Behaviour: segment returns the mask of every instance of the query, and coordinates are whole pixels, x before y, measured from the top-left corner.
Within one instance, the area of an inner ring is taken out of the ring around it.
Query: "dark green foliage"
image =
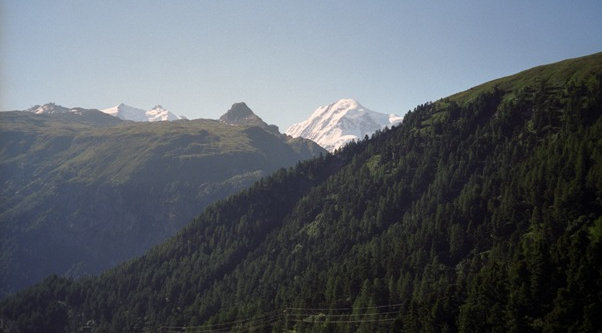
[[[18,316],[36,318],[60,301],[67,307],[67,329],[76,330],[88,326],[91,331],[156,331],[179,328],[200,331],[392,332],[450,332],[597,331],[601,328],[602,298],[602,94],[602,53],[587,57],[541,67],[439,101],[422,105],[406,115],[400,127],[376,133],[371,139],[351,144],[334,155],[300,163],[294,168],[280,171],[243,192],[210,207],[178,235],[140,258],[109,271],[97,278],[76,281],[50,280],[2,303],[0,312],[7,331],[25,329]]]

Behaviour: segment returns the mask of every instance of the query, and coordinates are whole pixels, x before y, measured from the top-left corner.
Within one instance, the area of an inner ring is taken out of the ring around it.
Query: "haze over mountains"
[[[309,140],[289,138],[266,124],[245,105],[247,116],[256,119],[255,123],[240,122],[236,124],[216,120],[156,121],[135,122],[122,120],[119,116],[132,120],[142,113],[122,104],[112,113],[93,109],[69,108],[50,103],[24,112],[0,112],[0,244],[0,297],[39,281],[49,274],[76,276],[96,273],[138,255],[177,231],[209,204],[241,190],[279,168],[291,166],[300,161],[327,152]],[[157,119],[166,115],[161,107],[155,107]],[[230,110],[223,117],[235,112]]]
[[[237,194],[208,207],[176,235],[139,257],[106,272],[100,276],[74,280],[51,276],[42,283],[0,303],[0,321],[7,332],[70,331],[399,332],[598,332],[602,326],[602,214],[602,53],[534,68],[486,83],[434,102],[423,103],[407,114],[401,124],[329,154],[282,169]],[[242,130],[260,143],[274,134],[256,126]],[[249,116],[239,104],[227,119],[239,119]],[[240,127],[215,121],[213,126],[234,131]],[[69,140],[51,140],[46,147],[59,147]],[[185,160],[194,147],[175,152]],[[178,183],[167,198],[182,194]],[[26,142],[23,135],[15,135],[14,142]],[[152,123],[153,134],[163,124]],[[19,169],[26,160],[20,160],[13,167]],[[2,154],[14,149],[3,146]]]
[[[290,126],[285,133],[294,137],[303,137],[314,141],[330,152],[340,148],[351,141],[363,139],[365,135],[370,135],[379,130],[392,126],[401,122],[402,117],[392,114],[384,114],[369,110],[364,107],[358,102],[352,99],[343,99],[326,106],[321,106],[314,111],[309,118],[302,122]]]

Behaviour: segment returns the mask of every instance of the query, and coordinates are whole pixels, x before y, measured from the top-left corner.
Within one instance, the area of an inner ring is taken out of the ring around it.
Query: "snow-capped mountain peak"
[[[126,120],[139,121],[147,121],[144,110],[132,107],[127,105],[123,103],[121,103],[111,108],[101,109],[102,113],[103,112],[118,118]]]
[[[147,112],[146,110],[146,115],[148,119],[148,121],[171,121],[181,119],[181,117],[177,116],[170,112],[165,108],[160,105],[157,105]]]
[[[132,107],[123,103],[121,103],[116,106],[110,108],[102,109],[101,111],[108,114],[125,120],[138,121],[142,122],[147,121],[169,121],[181,119],[181,118],[170,112],[166,109],[160,105],[157,105],[153,108],[147,111],[138,108]]]
[[[52,114],[67,113],[75,111],[73,110],[54,103],[46,103],[48,104],[41,105],[37,105],[27,110],[27,111],[32,112],[36,114]]]
[[[324,148],[332,152],[353,140],[357,140],[369,135],[382,128],[399,123],[403,118],[393,114],[385,114],[372,111],[367,109],[354,99],[347,98],[328,105],[317,108],[306,121],[291,125],[285,133],[294,137],[301,137],[313,140]]]

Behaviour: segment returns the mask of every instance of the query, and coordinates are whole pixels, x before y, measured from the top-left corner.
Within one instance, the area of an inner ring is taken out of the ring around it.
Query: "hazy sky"
[[[26,109],[34,105],[55,102],[66,107],[107,108],[122,102],[145,110],[159,104],[178,114],[193,118],[217,118],[235,102],[244,101],[265,121],[280,126],[282,131],[293,123],[305,119],[316,108],[343,98],[355,98],[366,107],[375,111],[402,115],[419,104],[446,96],[484,82],[538,65],[602,51],[602,1],[311,1],[307,0],[245,1],[204,1],[42,0],[0,0],[0,110]]]

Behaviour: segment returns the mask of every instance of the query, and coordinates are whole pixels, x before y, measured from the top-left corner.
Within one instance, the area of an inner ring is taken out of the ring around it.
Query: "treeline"
[[[598,67],[586,68],[587,75],[572,75],[583,69],[578,61],[572,71],[558,72],[552,64],[531,84],[509,86],[502,81],[477,94],[424,104],[407,114],[401,126],[376,133],[370,139],[353,143],[337,153],[302,163],[260,181],[242,193],[210,207],[181,233],[141,257],[94,278],[75,281],[54,277],[0,304],[3,329],[7,331],[158,331],[162,330],[268,332],[401,332],[430,331],[449,332],[598,331],[602,326],[602,158],[602,54],[591,56]]]

